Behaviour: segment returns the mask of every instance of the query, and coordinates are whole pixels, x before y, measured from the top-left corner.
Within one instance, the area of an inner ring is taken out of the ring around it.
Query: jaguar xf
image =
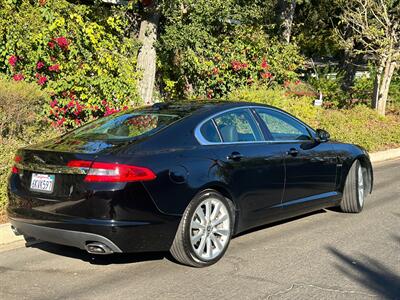
[[[99,119],[53,140],[18,150],[8,187],[9,204],[8,213],[14,232],[31,238],[80,248],[94,254],[160,251],[169,251],[178,262],[195,267],[203,267],[216,263],[225,253],[232,237],[251,228],[324,208],[336,207],[349,214],[362,212],[366,197],[373,189],[373,172],[368,153],[361,147],[331,140],[328,132],[321,129],[315,130],[290,114],[276,108],[260,104],[237,102],[185,102],[172,104],[162,103],[126,111]]]

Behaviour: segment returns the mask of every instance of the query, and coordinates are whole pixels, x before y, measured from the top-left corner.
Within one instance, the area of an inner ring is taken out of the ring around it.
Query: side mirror
[[[329,141],[330,137],[330,135],[326,130],[320,129],[318,129],[316,130],[317,138],[320,142],[325,142]]]

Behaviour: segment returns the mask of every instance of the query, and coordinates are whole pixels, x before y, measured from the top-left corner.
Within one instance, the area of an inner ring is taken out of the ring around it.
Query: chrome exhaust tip
[[[87,244],[86,245],[85,247],[87,252],[91,254],[104,255],[108,255],[113,253],[113,252],[109,247],[102,243],[96,242],[91,242]]]
[[[11,229],[16,236],[18,236],[23,235],[17,230],[19,229],[15,228],[12,224],[11,227]]]

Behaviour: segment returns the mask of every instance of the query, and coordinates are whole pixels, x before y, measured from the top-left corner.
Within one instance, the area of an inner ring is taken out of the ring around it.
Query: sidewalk
[[[10,249],[22,246],[25,242],[23,236],[15,236],[11,229],[11,224],[8,223],[0,225],[0,249],[2,250],[6,249]],[[373,153],[370,154],[371,162],[374,164],[381,162],[400,158],[400,148],[394,149]]]

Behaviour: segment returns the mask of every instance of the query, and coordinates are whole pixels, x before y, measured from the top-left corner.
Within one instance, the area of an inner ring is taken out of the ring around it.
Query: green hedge
[[[231,94],[228,98],[230,100],[255,102],[272,105],[287,111],[299,118],[314,128],[322,128],[327,130],[331,135],[333,139],[343,142],[358,144],[369,151],[378,151],[400,146],[400,116],[395,114],[391,114],[384,117],[380,116],[372,109],[363,105],[358,105],[351,109],[326,109],[313,106],[313,98],[307,97],[300,97],[287,95],[287,91],[280,88],[274,89],[269,89],[254,87],[239,90]]]

